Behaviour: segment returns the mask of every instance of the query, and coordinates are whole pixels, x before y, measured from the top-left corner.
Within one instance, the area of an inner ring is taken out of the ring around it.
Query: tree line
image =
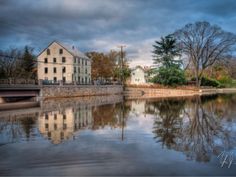
[[[216,25],[212,25],[208,22],[203,21],[189,24],[171,34],[161,38],[160,41],[155,41],[154,48],[154,63],[162,65],[158,69],[156,75],[153,79],[153,82],[160,83],[166,85],[181,85],[186,83],[186,79],[194,81],[198,87],[202,85],[211,83],[220,84],[220,82],[225,83],[232,81],[232,79],[236,79],[235,70],[236,63],[234,54],[235,56],[236,35],[232,33],[224,31],[223,29]]]
[[[36,71],[36,57],[33,53],[33,48],[28,46],[24,46],[26,47],[23,50],[19,49],[11,49],[3,51],[2,49],[0,52],[0,78],[2,79],[6,79],[10,78],[15,79],[23,79],[21,78],[28,79],[36,79],[37,76]]]

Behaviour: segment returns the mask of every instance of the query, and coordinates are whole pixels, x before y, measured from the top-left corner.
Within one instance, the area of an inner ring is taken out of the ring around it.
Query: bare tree
[[[210,23],[206,22],[197,22],[193,24],[188,24],[181,29],[176,31],[174,34],[177,40],[178,45],[182,51],[182,54],[188,57],[189,60],[194,69],[197,87],[201,85],[201,81],[202,75],[205,69],[212,65],[217,61],[222,60],[228,56],[232,54],[232,51],[235,46],[236,42],[236,35],[232,33],[224,31],[219,27],[215,25],[211,25]]]
[[[12,49],[8,51],[0,51],[0,68],[1,78],[15,78],[19,77],[20,61],[17,59],[21,56],[21,52],[19,50],[15,49]]]

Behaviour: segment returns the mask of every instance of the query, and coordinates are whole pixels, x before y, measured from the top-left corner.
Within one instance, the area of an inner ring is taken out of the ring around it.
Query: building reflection
[[[80,105],[79,107],[67,108],[62,111],[54,111],[42,113],[39,117],[38,121],[40,133],[46,138],[50,140],[54,144],[59,144],[66,140],[71,139],[74,137],[75,132],[84,129],[91,129],[93,130],[102,129],[106,127],[115,128],[124,128],[126,125],[126,118],[129,111],[129,107],[127,106],[122,107],[123,103],[114,103],[116,104],[111,104],[96,106]]]
[[[62,142],[63,140],[67,140],[73,137],[74,132],[78,131],[80,129],[92,127],[93,122],[92,113],[92,108],[87,106],[82,106],[84,107],[72,108],[67,108],[62,111],[55,111],[43,113],[43,114],[39,116],[39,130],[42,135],[47,138],[50,139],[53,144],[58,144]]]

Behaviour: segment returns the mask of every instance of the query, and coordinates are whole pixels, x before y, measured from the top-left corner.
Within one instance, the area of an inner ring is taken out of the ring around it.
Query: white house
[[[135,67],[133,70],[132,68],[131,75],[131,79],[130,84],[135,84],[139,85],[140,84],[144,84],[146,83],[146,79],[145,77],[146,75],[144,69],[140,66]]]
[[[45,80],[49,82],[56,82],[60,81],[69,82],[76,82],[82,84],[87,84],[91,83],[91,61],[86,55],[79,51],[77,47],[67,45],[57,41],[53,41],[53,42],[39,54],[37,58],[38,64],[37,69],[38,75],[38,79],[41,80]]]

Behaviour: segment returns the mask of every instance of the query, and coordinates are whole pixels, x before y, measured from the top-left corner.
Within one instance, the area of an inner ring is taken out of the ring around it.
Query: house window
[[[76,58],[74,56],[74,63],[76,63]]]
[[[55,73],[57,72],[56,67],[53,68],[53,69],[54,74]]]
[[[66,62],[66,58],[64,57],[62,57],[62,62],[65,63]]]
[[[80,59],[78,57],[78,62],[80,65]]]
[[[63,128],[64,130],[67,129],[67,124],[63,124]]]
[[[53,58],[53,62],[56,63],[56,58]]]
[[[47,49],[47,55],[50,55],[50,49]]]
[[[74,67],[74,73],[76,73],[76,67]]]
[[[82,64],[83,66],[84,61],[82,58]]]
[[[66,73],[66,67],[63,67],[62,69],[62,73]]]
[[[61,140],[65,139],[64,138],[64,132],[61,132]]]
[[[48,114],[45,115],[45,120],[48,120]]]
[[[49,73],[48,72],[48,68],[47,67],[45,68],[44,69],[45,74]]]
[[[66,82],[66,77],[63,77],[63,82]]]
[[[54,82],[57,82],[57,77],[55,77],[53,78]]]
[[[87,60],[85,60],[85,65],[87,65]]]
[[[54,124],[54,130],[57,130],[57,124]]]
[[[85,77],[85,84],[87,84],[87,77]]]
[[[57,120],[57,114],[54,114],[54,120]]]
[[[63,115],[63,119],[65,120],[66,119],[66,115]]]
[[[84,83],[84,79],[82,77],[82,85]]]
[[[78,66],[78,73],[80,73],[80,68]]]
[[[80,84],[80,76],[78,76],[78,81]]]
[[[85,74],[87,74],[87,67],[85,70]]]
[[[63,54],[63,49],[59,49],[59,54]]]
[[[48,123],[47,124],[46,122],[45,127],[47,130],[49,126],[48,127]]]
[[[51,138],[51,132],[48,132],[48,138]]]
[[[44,63],[48,63],[48,58],[45,58],[44,61]]]

